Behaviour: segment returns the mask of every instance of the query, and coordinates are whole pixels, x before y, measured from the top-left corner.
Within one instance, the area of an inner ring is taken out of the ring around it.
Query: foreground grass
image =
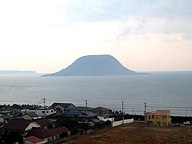
[[[102,130],[98,130],[98,131],[92,134],[84,135],[78,137],[74,137],[66,141],[60,143],[71,144],[136,144],[165,144],[183,144],[192,143],[192,126],[182,127],[162,127],[146,126],[141,123],[130,123],[132,124],[127,124],[119,126],[112,128],[107,128]]]

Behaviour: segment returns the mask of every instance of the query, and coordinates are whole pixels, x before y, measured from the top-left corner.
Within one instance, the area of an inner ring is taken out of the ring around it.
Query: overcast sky
[[[87,55],[110,54],[116,58],[126,67],[132,70],[137,71],[192,71],[192,0],[102,0],[51,0],[21,0],[5,1],[0,1],[0,70],[34,70],[40,73],[52,73],[67,67],[79,57]]]

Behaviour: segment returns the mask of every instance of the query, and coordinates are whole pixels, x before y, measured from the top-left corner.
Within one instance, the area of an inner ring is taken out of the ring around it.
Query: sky
[[[4,1],[0,1],[0,70],[33,70],[39,73],[51,73],[56,72],[68,66],[78,58],[87,55],[93,55],[108,54],[113,56],[120,61],[123,65],[129,69],[140,72],[151,71],[192,71],[192,0],[102,0],[32,0],[8,0]]]

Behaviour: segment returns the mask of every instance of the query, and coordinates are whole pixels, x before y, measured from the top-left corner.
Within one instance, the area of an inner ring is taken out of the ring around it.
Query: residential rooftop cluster
[[[111,126],[112,117],[111,119],[112,112],[110,109],[102,107],[95,107],[97,108],[75,106],[74,104],[70,103],[54,103],[49,107],[45,107],[34,105],[19,105],[15,104],[11,106],[9,105],[0,105],[0,143],[16,143],[14,142],[30,144],[32,143],[39,144],[53,142],[58,141],[61,139],[69,138],[72,135],[79,135],[92,132],[93,129],[99,129],[103,127]]]
[[[84,134],[92,133],[96,130],[101,129],[106,127],[117,126],[121,124],[129,123],[133,122],[135,118],[143,121],[145,120],[145,124],[156,126],[171,126],[171,118],[169,110],[158,110],[155,112],[147,112],[144,120],[144,116],[137,116],[137,118],[124,113],[120,111],[112,112],[112,110],[104,107],[98,107],[94,108],[85,106],[85,107],[80,106],[76,106],[71,103],[53,103],[50,107],[34,105],[19,105],[15,104],[11,106],[9,105],[0,105],[0,143],[9,144],[7,143],[31,144],[56,143],[68,139],[72,136],[76,136]]]

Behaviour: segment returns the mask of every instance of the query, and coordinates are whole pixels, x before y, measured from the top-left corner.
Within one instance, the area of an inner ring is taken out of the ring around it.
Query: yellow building
[[[159,110],[155,111],[157,112],[147,113],[147,123],[148,125],[163,126],[167,126],[171,125],[171,123],[170,110]]]

